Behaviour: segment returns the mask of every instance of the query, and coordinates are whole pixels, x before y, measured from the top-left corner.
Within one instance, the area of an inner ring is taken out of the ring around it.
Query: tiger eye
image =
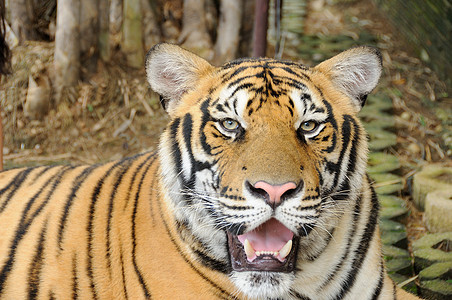
[[[239,124],[237,121],[230,119],[226,119],[222,121],[221,120],[221,124],[224,129],[230,131],[234,131],[238,129],[240,125]]]
[[[300,127],[304,132],[310,132],[317,128],[317,124],[318,125],[315,121],[305,121],[307,122],[303,122]]]

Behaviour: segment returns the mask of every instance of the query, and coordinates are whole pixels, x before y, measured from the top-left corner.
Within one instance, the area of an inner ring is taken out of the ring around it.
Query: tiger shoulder
[[[328,299],[417,299],[396,286],[387,275],[381,249],[378,222],[379,203],[366,171],[368,149],[365,131],[357,116],[367,96],[377,85],[382,69],[381,56],[377,49],[363,46],[350,49],[314,67],[306,67],[298,63],[264,58],[236,60],[216,68],[203,59],[175,45],[162,43],[153,47],[146,56],[147,81],[159,95],[170,120],[161,137],[158,150],[105,164],[81,166],[46,166],[11,170],[0,173],[0,299]]]

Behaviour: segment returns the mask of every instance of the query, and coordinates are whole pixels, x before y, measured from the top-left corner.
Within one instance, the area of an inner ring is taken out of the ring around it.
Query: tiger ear
[[[375,48],[367,46],[359,46],[343,52],[319,64],[315,68],[326,74],[335,86],[351,98],[358,111],[364,106],[367,96],[376,86],[382,73],[382,59],[380,51]]]
[[[207,61],[196,55],[176,45],[165,43],[160,43],[150,49],[146,56],[145,68],[148,81],[152,89],[161,96],[160,100],[164,109],[168,112],[173,111],[185,93],[195,87],[200,77],[213,68]]]

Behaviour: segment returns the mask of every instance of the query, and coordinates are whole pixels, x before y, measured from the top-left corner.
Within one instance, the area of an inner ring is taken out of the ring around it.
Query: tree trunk
[[[32,9],[32,4],[30,0],[13,0],[9,2],[10,11],[11,15],[11,27],[13,31],[19,40],[21,44],[26,40],[31,40],[36,38],[35,32],[33,28],[32,22],[33,18]]]
[[[252,55],[252,45],[253,33],[254,21],[255,17],[254,14],[246,13],[242,13],[241,26],[239,37],[240,37],[238,53],[237,57],[248,57]],[[255,12],[255,1],[251,1],[244,0],[242,3],[242,12]]]
[[[99,54],[99,50],[98,46],[99,40],[99,0],[80,0],[80,15],[80,53],[81,63],[88,73],[94,73],[97,69],[97,61]]]
[[[181,30],[181,25],[182,21],[181,20],[183,16],[183,0],[178,0],[176,1],[168,1],[164,3],[161,8],[161,27],[163,39],[168,42],[172,43],[176,43],[181,35],[180,36]]]
[[[9,48],[13,45],[8,45],[7,40],[6,42],[7,36],[7,26],[5,21],[6,9],[5,2],[4,0],[0,0],[0,81],[2,74],[8,74],[10,71],[10,62],[11,52]]]
[[[184,0],[183,14],[183,28],[178,42],[182,44],[188,49],[205,58],[210,59],[212,55],[212,43],[209,35],[207,29],[205,17],[205,0]]]
[[[140,2],[142,0],[124,0],[123,40],[122,49],[127,58],[128,65],[132,67],[138,68],[142,68],[144,65],[144,55],[142,37],[142,14]]]
[[[143,28],[144,44],[145,49],[148,50],[154,45],[160,42],[161,33],[158,24],[156,16],[149,0],[141,0],[141,4],[143,13],[142,28]]]
[[[112,41],[112,46],[114,47],[118,46],[121,42],[121,31],[123,19],[123,0],[111,0],[109,12],[109,29]]]
[[[235,58],[237,52],[239,40],[239,35],[241,24],[241,12],[242,0],[222,0],[221,3],[220,14],[220,18],[216,43],[213,62],[219,65]]]
[[[99,53],[101,58],[104,62],[108,61],[110,57],[109,32],[109,16],[110,0],[99,0]]]
[[[273,56],[277,59],[281,59],[282,58],[281,39],[281,32],[282,14],[283,0],[278,0],[274,1],[274,8],[275,14],[274,27],[276,32],[275,37],[276,42],[275,47],[275,56]]]
[[[269,0],[256,0],[255,15],[255,19],[253,35],[253,52],[252,57],[266,57],[267,36],[268,22],[268,18]]]
[[[109,10],[110,18],[110,31],[112,34],[116,34],[120,32],[121,30],[122,23],[123,17],[123,1],[121,0],[111,0],[110,5],[110,12]]]
[[[55,78],[56,95],[57,103],[61,100],[62,92],[67,88],[75,86],[79,79],[79,61],[80,57],[79,32],[80,2],[71,0],[58,0],[57,11],[57,26],[55,40],[55,52],[54,56]]]

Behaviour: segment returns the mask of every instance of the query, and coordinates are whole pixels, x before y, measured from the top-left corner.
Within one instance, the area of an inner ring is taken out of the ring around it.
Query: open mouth
[[[262,271],[285,272],[290,272],[294,270],[296,258],[297,239],[291,231],[276,219],[272,218],[251,232],[236,236],[228,232],[228,242],[231,261],[233,270],[238,271]]]

